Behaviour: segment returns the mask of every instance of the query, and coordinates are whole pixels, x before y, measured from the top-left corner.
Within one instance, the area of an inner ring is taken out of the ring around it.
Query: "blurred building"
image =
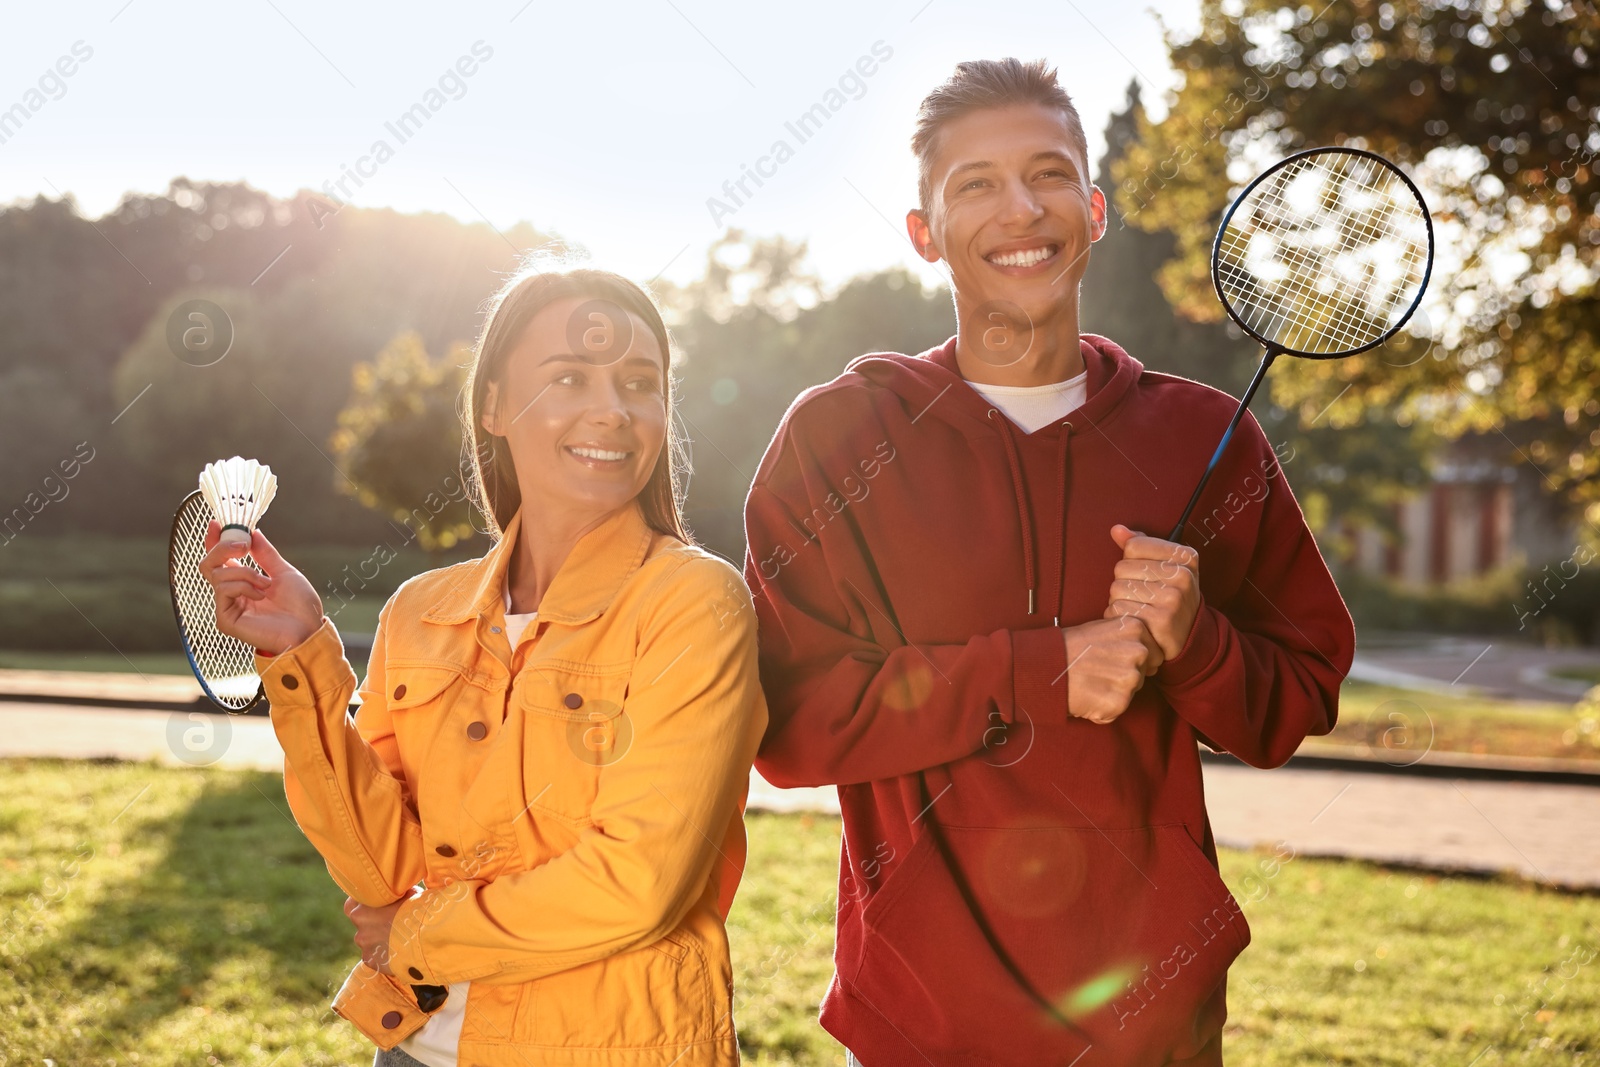
[[[1571,555],[1577,536],[1573,522],[1562,517],[1557,501],[1545,490],[1540,475],[1530,464],[1506,465],[1503,460],[1504,442],[1467,438],[1452,443],[1435,463],[1432,481],[1414,495],[1394,506],[1399,539],[1392,542],[1383,532],[1369,527],[1354,531],[1355,562],[1361,571],[1417,584],[1435,584],[1479,575],[1520,558],[1535,566]]]

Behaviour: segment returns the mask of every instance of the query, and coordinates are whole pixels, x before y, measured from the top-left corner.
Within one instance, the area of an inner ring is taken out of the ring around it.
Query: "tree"
[[[953,332],[954,318],[948,292],[924,289],[917,278],[901,268],[856,278],[827,293],[804,264],[805,246],[779,237],[751,238],[733,230],[708,251],[704,276],[684,287],[661,286],[681,367],[678,412],[694,447],[694,470],[685,514],[691,528],[708,547],[735,561],[744,554],[743,506],[752,479],[782,415],[801,391],[836,377],[850,360],[869,351],[917,352],[943,341]]]
[[[1211,322],[1222,316],[1208,277],[1210,245],[1220,214],[1241,183],[1283,153],[1319,143],[1346,143],[1373,149],[1408,167],[1424,189],[1441,238],[1432,291],[1416,333],[1438,340],[1380,349],[1341,361],[1288,361],[1273,370],[1273,397],[1308,418],[1337,396],[1324,417],[1340,427],[1368,411],[1383,411],[1453,436],[1476,430],[1503,433],[1508,461],[1530,458],[1551,490],[1600,523],[1600,387],[1594,367],[1600,340],[1600,106],[1600,20],[1589,3],[1476,0],[1359,0],[1299,7],[1273,0],[1202,0],[1202,31],[1191,40],[1168,39],[1171,60],[1181,79],[1165,119],[1141,122],[1141,137],[1113,169],[1119,207],[1138,227],[1177,235],[1176,255],[1161,272],[1162,288],[1184,317]]]
[[[88,472],[96,494],[77,493],[59,511],[74,509],[79,528],[164,533],[174,506],[205,462],[237,453],[268,461],[280,478],[280,498],[270,521],[275,536],[321,543],[366,543],[394,532],[345,490],[325,446],[348,396],[352,370],[401,332],[414,329],[434,352],[475,333],[483,303],[517,261],[517,248],[546,243],[527,223],[498,232],[484,223],[464,224],[439,213],[408,214],[348,206],[331,215],[315,210],[321,199],[304,192],[285,202],[240,186],[194,185],[179,179],[164,197],[127,197],[117,211],[92,225],[54,202],[0,212],[0,275],[38,260],[48,268],[49,283],[36,308],[17,306],[15,333],[0,337],[0,367],[13,346],[28,363],[52,363],[94,417],[97,459]],[[169,336],[169,319],[196,298],[210,300],[222,309],[216,328],[232,327],[233,347],[215,364],[181,355]],[[97,288],[74,286],[64,263],[76,255],[88,256],[106,275],[89,274]],[[96,348],[110,345],[119,357],[114,376],[103,373]],[[98,224],[151,280],[150,285],[94,230]],[[0,453],[11,445],[17,431],[0,423]],[[30,259],[27,233],[44,230]],[[122,321],[127,308],[141,309],[131,327]],[[86,349],[72,364],[65,352]]]
[[[1254,347],[1232,323],[1194,322],[1175,314],[1156,278],[1177,247],[1177,237],[1168,230],[1145,230],[1122,218],[1115,202],[1111,204],[1114,222],[1093,248],[1079,295],[1083,330],[1110,337],[1151,369],[1190,378],[1239,395],[1248,384],[1255,356]],[[1114,170],[1139,141],[1145,113],[1137,80],[1129,83],[1125,108],[1111,116],[1105,132],[1106,148],[1094,180],[1108,196],[1115,187]]]
[[[462,434],[458,408],[472,351],[464,342],[453,345],[443,360],[430,360],[419,333],[408,331],[393,338],[371,362],[358,363],[352,374],[352,396],[337,418],[338,426],[329,443],[345,477],[340,482],[364,504],[401,523],[438,564],[438,554],[474,533],[467,475],[462,463]]]

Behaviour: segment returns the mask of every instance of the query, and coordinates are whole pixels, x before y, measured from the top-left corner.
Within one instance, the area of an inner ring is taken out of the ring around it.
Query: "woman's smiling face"
[[[640,317],[607,300],[577,296],[558,299],[535,314],[504,361],[499,378],[489,384],[482,417],[485,430],[506,438],[526,505],[544,510],[561,508],[604,515],[636,497],[647,484],[664,445],[667,427],[665,355],[652,330]]]

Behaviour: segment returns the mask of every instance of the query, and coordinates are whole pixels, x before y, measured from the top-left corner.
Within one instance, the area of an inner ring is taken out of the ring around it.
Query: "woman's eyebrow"
[[[550,355],[543,360],[540,365],[559,362],[579,363],[591,366],[609,366],[619,361],[612,359],[604,359],[567,352],[557,352]],[[660,370],[660,361],[642,355],[630,356],[621,362],[628,364],[640,364]]]

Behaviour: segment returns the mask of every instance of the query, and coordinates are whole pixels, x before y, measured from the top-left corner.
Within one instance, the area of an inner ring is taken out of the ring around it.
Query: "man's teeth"
[[[1040,248],[1008,253],[996,254],[988,257],[991,263],[1002,266],[1027,267],[1034,265],[1051,257],[1057,251],[1056,246],[1045,246]]]
[[[625,459],[630,453],[623,451],[617,452],[583,447],[569,446],[571,451],[578,455],[588,458],[606,461],[617,461]]]

